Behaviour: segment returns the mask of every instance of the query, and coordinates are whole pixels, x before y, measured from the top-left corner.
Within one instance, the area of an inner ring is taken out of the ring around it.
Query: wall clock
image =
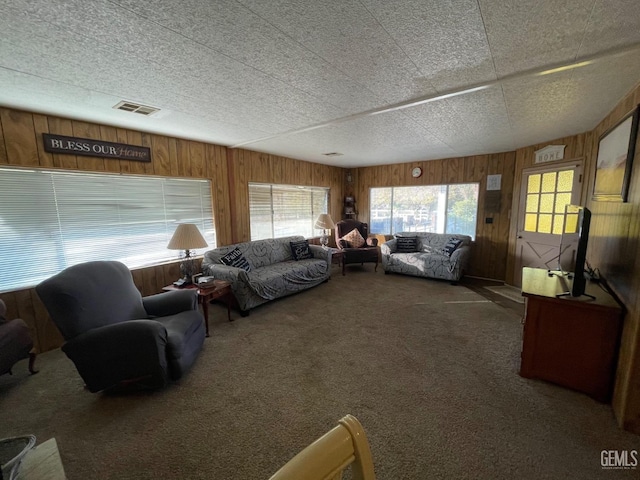
[[[415,167],[412,171],[412,176],[415,178],[417,178],[421,176],[422,174],[422,169],[419,167]]]

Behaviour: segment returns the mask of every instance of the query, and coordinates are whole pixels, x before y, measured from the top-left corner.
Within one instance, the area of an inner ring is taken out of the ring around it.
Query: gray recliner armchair
[[[163,388],[168,381],[180,379],[194,362],[203,345],[205,337],[204,319],[198,308],[196,290],[172,291],[143,298],[135,285],[130,271],[124,264],[114,261],[94,261],[72,266],[40,283],[35,289],[66,342],[61,348],[73,362],[91,392],[119,389],[130,386],[138,388]]]

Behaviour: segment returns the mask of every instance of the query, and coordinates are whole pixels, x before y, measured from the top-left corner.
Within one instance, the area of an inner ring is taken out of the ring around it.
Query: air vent
[[[151,115],[154,113],[159,111],[161,109],[148,106],[146,106],[130,102],[122,101],[113,107],[113,108],[125,111],[136,113],[147,116]]]
[[[341,156],[344,154],[337,152],[333,152],[329,153],[325,153],[321,155],[332,157]]]

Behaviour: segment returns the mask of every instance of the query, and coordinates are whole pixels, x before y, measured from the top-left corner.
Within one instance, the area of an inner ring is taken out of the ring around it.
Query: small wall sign
[[[43,133],[43,141],[45,151],[50,153],[76,155],[99,157],[146,162],[151,162],[150,148],[146,147],[103,141]]]
[[[567,145],[550,145],[535,152],[535,164],[542,163],[553,161],[562,160],[564,157],[564,151]]]
[[[492,175],[487,175],[487,190],[490,191],[500,190],[501,188],[501,174],[494,174]]]

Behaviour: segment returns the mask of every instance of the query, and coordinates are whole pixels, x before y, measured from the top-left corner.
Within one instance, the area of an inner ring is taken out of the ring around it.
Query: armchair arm
[[[95,392],[118,385],[123,382],[148,378],[149,386],[163,386],[167,380],[167,360],[166,355],[167,333],[166,328],[159,322],[152,320],[131,320],[93,329],[70,340],[61,348],[73,362],[91,392]]]
[[[143,305],[147,313],[152,316],[164,316],[173,315],[184,311],[197,309],[197,294],[195,289],[186,289],[184,290],[176,290],[149,296],[142,298]]]

